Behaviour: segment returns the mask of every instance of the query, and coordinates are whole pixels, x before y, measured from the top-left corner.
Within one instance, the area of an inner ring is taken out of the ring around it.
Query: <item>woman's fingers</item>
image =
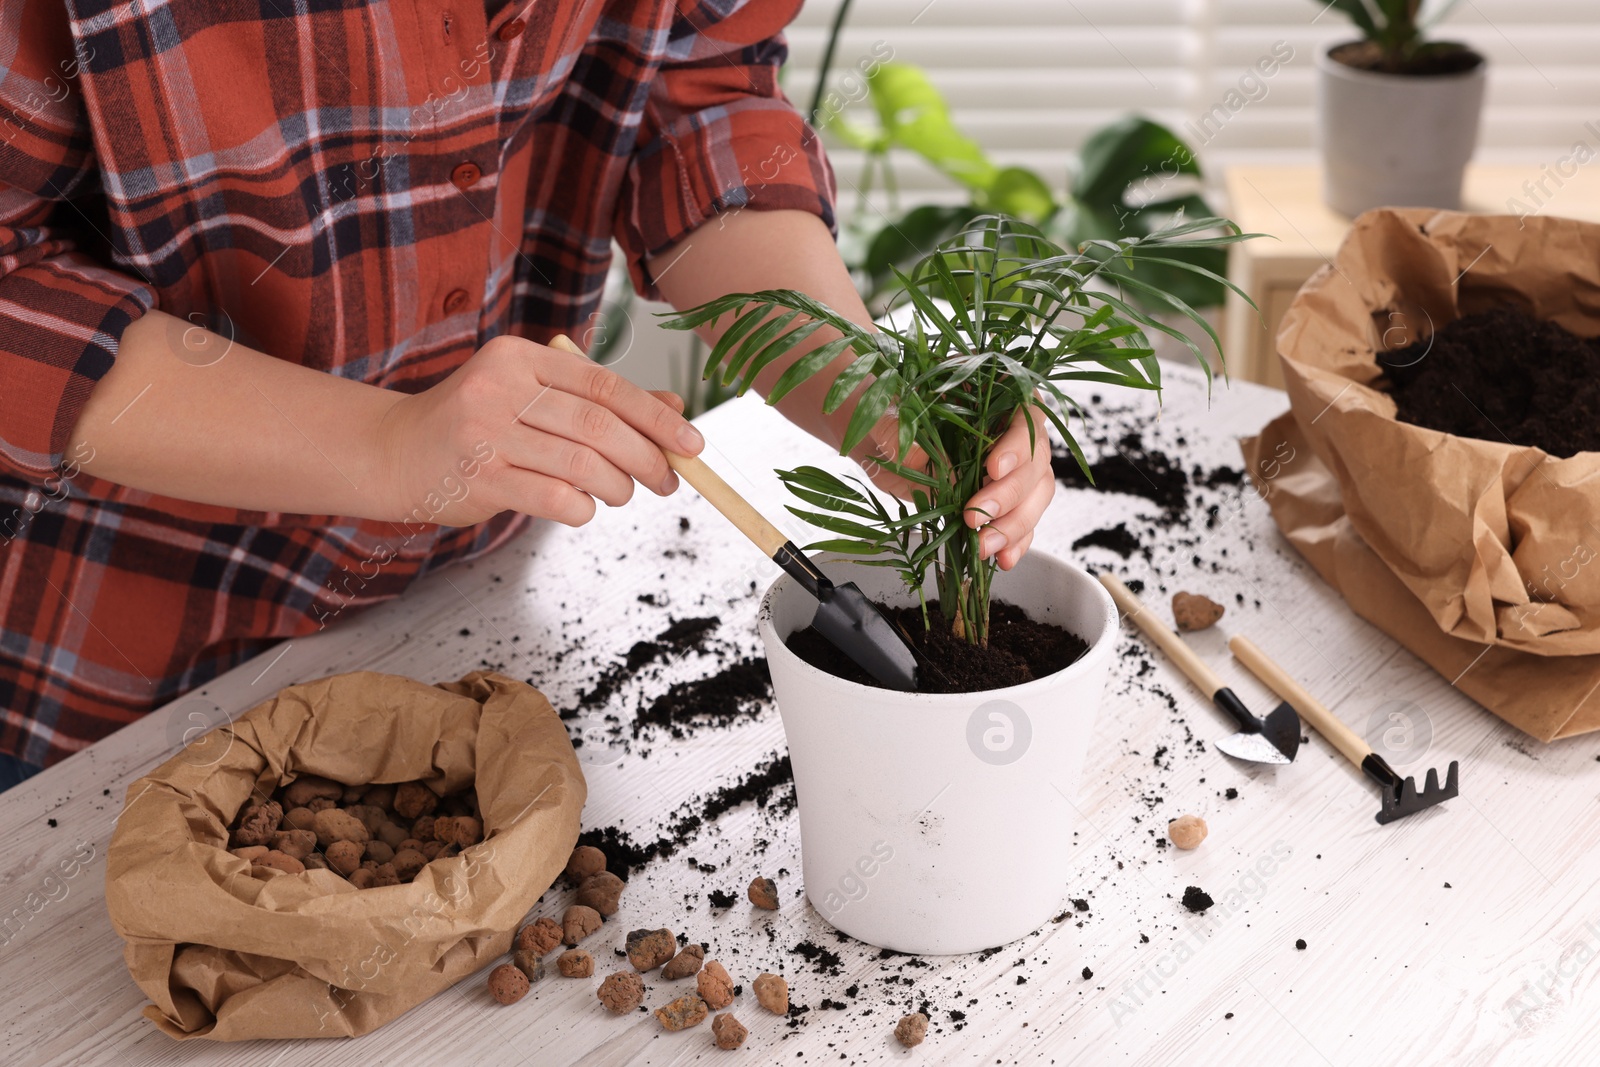
[[[1001,570],[1008,571],[1015,567],[1031,545],[1034,535],[1034,530],[1029,530],[1018,543],[1009,546],[1000,552],[997,557],[997,563]]]
[[[698,454],[704,446],[703,436],[682,416],[681,411],[615,373],[582,357],[554,349],[544,349],[537,371],[541,380],[550,386],[608,411],[661,449],[688,455]]]
[[[560,480],[613,507],[623,506],[632,498],[635,480],[591,446],[525,425],[516,425],[500,451],[511,466]]]
[[[1030,458],[1049,461],[1048,419],[1036,405],[1027,409],[1018,409],[1007,429],[991,448],[985,462],[985,471],[992,480],[999,480],[1010,474]]]
[[[593,451],[631,478],[662,496],[677,486],[661,448],[611,409],[553,386],[520,412],[519,420],[523,425],[556,436]],[[669,410],[665,404],[651,397],[650,402],[664,412]]]
[[[651,390],[650,395],[670,406],[681,415],[686,409],[685,401],[683,397],[671,391],[659,390]]]
[[[504,467],[499,474],[499,489],[506,499],[505,509],[515,510],[527,514],[545,517],[570,526],[580,526],[592,519],[596,511],[596,506],[593,498],[563,480],[518,467]]]
[[[1036,480],[1023,499],[1014,507],[983,527],[979,535],[980,557],[987,558],[998,555],[1004,570],[1009,568],[1005,556],[1009,552],[1012,566],[1025,550],[1036,524],[1053,497],[1055,490],[1054,478],[1047,476]]]
[[[1049,465],[1049,446],[1045,420],[1036,408],[1032,410],[1033,438],[1030,444],[1029,417],[1022,409],[1015,415],[1009,428],[995,443],[985,460],[985,469],[990,479],[968,504],[963,516],[970,527],[976,529],[1009,513],[1027,498],[1041,478],[1054,482]]]

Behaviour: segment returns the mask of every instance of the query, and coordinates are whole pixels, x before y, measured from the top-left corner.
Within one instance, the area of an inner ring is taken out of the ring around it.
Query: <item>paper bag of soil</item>
[[[355,1036],[377,1028],[506,952],[516,925],[560,873],[576,841],[587,788],[559,715],[536,689],[493,672],[475,672],[455,683],[432,686],[398,676],[359,671],[291,687],[206,736],[133,785],[108,850],[106,899],[133,978],[153,1003],[144,1013],[171,1036],[225,1039]],[[349,784],[422,781],[441,794],[475,787],[486,839],[456,856],[433,861],[409,884],[359,890],[330,869],[252,876],[250,864],[227,852],[229,826],[242,806],[305,773]]]
[[[1282,532],[1327,582],[1340,592],[1354,612],[1383,630],[1470,697],[1513,726],[1544,742],[1600,729],[1600,655],[1547,657],[1495,644],[1476,643],[1446,634],[1437,626],[1424,605],[1361,538],[1343,507],[1340,483],[1310,447],[1293,410],[1270,422],[1260,434],[1241,443],[1248,471]]]
[[[1376,353],[1420,341],[1459,316],[1509,304],[1586,337],[1600,333],[1600,226],[1565,220],[1385,209],[1360,216],[1334,259],[1301,288],[1285,317],[1276,341],[1298,430],[1335,481],[1350,526],[1444,635],[1552,658],[1600,654],[1600,564],[1600,536],[1600,454],[1585,451],[1564,459],[1516,443],[1466,438],[1396,421],[1394,400],[1379,387]]]

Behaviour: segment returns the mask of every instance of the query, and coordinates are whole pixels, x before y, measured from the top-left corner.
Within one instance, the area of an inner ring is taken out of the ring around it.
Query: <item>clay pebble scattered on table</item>
[[[1202,818],[1194,815],[1184,815],[1168,823],[1168,836],[1176,847],[1183,850],[1192,850],[1198,847],[1208,835],[1208,826]]]
[[[748,1030],[730,1013],[722,1013],[715,1017],[712,1024],[712,1030],[714,1041],[718,1048],[726,1050],[738,1049],[748,1037]]]
[[[1177,630],[1188,632],[1202,631],[1216,624],[1222,617],[1225,611],[1224,606],[1202,595],[1179,591],[1172,598],[1172,611]]]

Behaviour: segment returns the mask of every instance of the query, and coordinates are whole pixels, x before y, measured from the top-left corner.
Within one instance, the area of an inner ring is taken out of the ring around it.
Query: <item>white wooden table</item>
[[[1151,510],[1146,500],[1080,491],[1061,494],[1035,544],[1141,578],[1181,568],[1164,586],[1207,592],[1230,606],[1220,627],[1192,639],[1249,703],[1267,694],[1225,654],[1226,633],[1249,632],[1356,729],[1398,701],[1432,733],[1430,750],[1406,772],[1461,760],[1462,797],[1430,812],[1381,828],[1375,791],[1315,736],[1292,766],[1274,771],[1237,765],[1195,742],[1224,734],[1225,724],[1164,660],[1138,679],[1139,658],[1119,658],[1078,800],[1087,821],[1071,843],[1083,875],[1062,891],[1091,905],[994,954],[909,962],[836,937],[800,895],[798,822],[790,807],[742,805],[701,828],[690,846],[637,872],[594,953],[604,974],[626,928],[665,925],[707,942],[746,988],[734,1009],[752,1034],[740,1053],[716,1051],[706,1027],[668,1035],[645,1013],[619,1020],[602,1012],[591,981],[548,978],[514,1008],[494,1007],[476,977],[356,1042],[173,1043],[139,1015],[145,1000],[127,975],[103,903],[104,853],[126,786],[173,752],[187,730],[243,711],[283,685],[349,669],[383,669],[437,682],[487,664],[536,680],[560,707],[586,688],[596,669],[676,617],[717,614],[732,648],[754,651],[755,594],[775,574],[688,491],[664,502],[648,495],[578,531],[545,526],[490,558],[422,580],[408,596],[276,649],[0,797],[0,1007],[0,1059],[7,1064],[406,1064],[591,1064],[721,1062],[929,1062],[1099,1064],[1581,1064],[1600,1058],[1600,765],[1592,739],[1542,747],[1493,719],[1344,606],[1279,538],[1259,502],[1167,537],[1150,563],[1070,546],[1083,533]],[[732,727],[702,729],[682,742],[651,732],[628,749],[606,748],[601,712],[574,721],[591,787],[585,826],[615,825],[648,842],[682,805],[741,778],[784,750],[777,712],[768,705]],[[1198,376],[1173,372],[1151,445],[1205,467],[1240,464],[1234,437],[1254,431],[1286,405],[1282,393],[1238,382],[1207,406]],[[772,413],[745,399],[704,417],[713,462],[774,513],[783,499],[768,470],[829,457]],[[783,971],[808,1012],[792,1026],[755,1006],[748,982],[761,970]],[[609,707],[626,725],[640,698],[713,668],[692,658],[620,691]],[[1210,838],[1192,854],[1156,847],[1167,819],[1187,811],[1209,819]],[[895,1018],[925,998],[936,1008],[928,1042],[907,1053],[889,1035]],[[777,877],[785,904],[778,914],[752,912],[741,891],[756,873]],[[839,975],[824,975],[789,949],[805,938],[839,953]],[[1219,906],[1193,916],[1178,903],[1188,884],[1207,888]],[[740,903],[713,914],[703,896],[712,887],[738,891]],[[560,915],[569,891],[555,889],[536,912]],[[1238,502],[1242,490],[1223,487],[1204,499]],[[652,980],[649,1004],[664,1002],[667,983]],[[557,664],[552,654],[574,640],[583,647]],[[46,880],[76,856],[76,876]],[[640,604],[638,593],[657,593],[667,606]]]

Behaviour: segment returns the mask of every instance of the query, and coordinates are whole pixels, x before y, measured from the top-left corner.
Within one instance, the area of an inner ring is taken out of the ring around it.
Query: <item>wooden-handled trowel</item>
[[[836,586],[800,549],[699,458],[664,452],[670,466],[761,550],[817,600],[817,610],[810,624],[872,677],[888,688],[909,691],[917,688],[917,661],[905,638],[853,582]],[[553,340],[550,346],[579,355],[584,354],[563,334]]]
[[[1282,702],[1264,718],[1255,717],[1233,692],[1178,635],[1147,609],[1135,594],[1115,576],[1102,571],[1098,576],[1124,615],[1131,620],[1173,660],[1190,680],[1222,711],[1229,715],[1240,728],[1239,732],[1214,741],[1214,748],[1234,758],[1257,763],[1286,764],[1294,761],[1301,739],[1301,723],[1294,707],[1287,701]]]

